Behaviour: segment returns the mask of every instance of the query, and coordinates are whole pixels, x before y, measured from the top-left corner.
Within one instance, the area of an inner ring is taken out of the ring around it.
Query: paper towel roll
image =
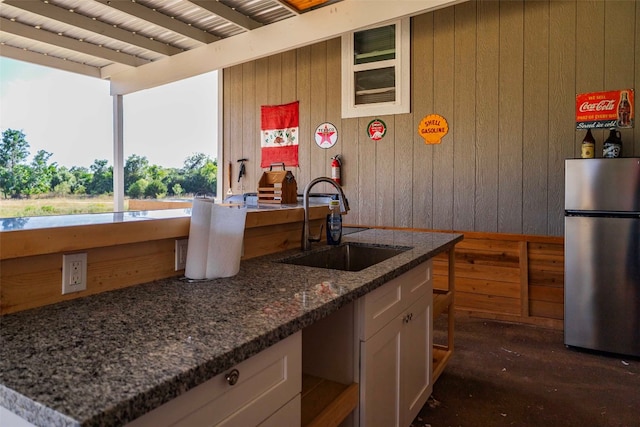
[[[229,277],[238,273],[240,264],[247,208],[217,206],[212,199],[199,199],[195,198],[193,203],[189,235],[188,248],[185,271],[185,277],[192,279],[211,279],[219,277]]]

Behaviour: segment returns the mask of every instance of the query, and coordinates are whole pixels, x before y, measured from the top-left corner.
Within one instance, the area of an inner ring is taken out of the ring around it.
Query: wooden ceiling
[[[322,4],[327,3],[327,0],[286,0],[286,2],[295,8],[299,11],[304,11],[311,8]]]

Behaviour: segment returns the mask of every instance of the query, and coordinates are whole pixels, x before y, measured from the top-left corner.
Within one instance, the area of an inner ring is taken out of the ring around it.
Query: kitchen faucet
[[[322,226],[319,236],[311,236],[309,228],[309,193],[312,187],[321,182],[325,182],[334,186],[338,192],[338,196],[341,214],[346,214],[349,209],[348,201],[340,185],[339,185],[329,177],[318,177],[309,182],[304,189],[303,194],[304,222],[301,246],[302,251],[310,250],[311,242],[317,242],[321,240]]]

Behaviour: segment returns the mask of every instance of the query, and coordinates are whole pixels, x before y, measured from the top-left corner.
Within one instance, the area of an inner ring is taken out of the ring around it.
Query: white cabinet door
[[[408,427],[427,400],[432,390],[432,317],[431,312],[432,300],[431,261],[427,261],[363,297],[360,305],[360,337],[361,341],[360,392],[360,427]]]
[[[370,427],[378,426],[383,427],[400,427],[402,418],[400,402],[401,360],[401,338],[402,322],[401,317],[399,316],[368,340],[361,342],[360,401],[360,425]]]
[[[431,275],[432,260],[428,260],[407,272],[388,282],[359,299],[358,303],[361,317],[359,327],[361,340],[366,340],[409,307],[415,301],[422,296],[432,292]]]
[[[403,426],[409,426],[426,402],[432,391],[431,377],[432,369],[432,320],[430,298],[426,294],[410,307],[403,318],[404,323],[401,334],[402,348],[402,359],[401,363],[402,375],[402,388],[401,399],[404,415]]]

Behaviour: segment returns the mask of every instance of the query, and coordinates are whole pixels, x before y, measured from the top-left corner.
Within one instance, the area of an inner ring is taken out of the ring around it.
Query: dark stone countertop
[[[39,426],[117,426],[125,424],[322,318],[441,252],[451,249],[463,236],[459,234],[410,232],[372,229],[345,236],[344,241],[412,247],[403,253],[359,272],[351,272],[298,266],[274,262],[300,252],[295,250],[243,261],[238,274],[230,278],[193,282],[178,278],[166,279],[8,315],[0,317],[0,405]],[[320,291],[320,285],[328,281],[333,292]]]

